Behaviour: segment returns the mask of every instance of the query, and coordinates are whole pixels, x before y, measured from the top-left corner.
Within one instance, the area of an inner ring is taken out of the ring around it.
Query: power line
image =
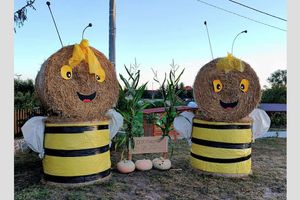
[[[269,16],[279,19],[284,21],[288,21],[287,20],[277,16],[270,14],[260,10],[254,8],[238,2],[231,0],[227,0],[229,1],[242,6],[253,10]]]
[[[270,25],[266,23],[250,18],[239,14],[228,10],[222,8],[214,5],[212,4],[210,4],[201,0],[197,0],[197,1],[210,6],[226,12],[230,13],[235,15],[249,20],[263,25],[273,28],[283,31],[287,31],[286,30],[272,25]]]

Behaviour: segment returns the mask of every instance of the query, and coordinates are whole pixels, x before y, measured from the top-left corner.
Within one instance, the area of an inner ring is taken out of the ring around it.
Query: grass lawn
[[[201,174],[200,172],[190,167],[189,162],[189,147],[185,141],[181,140],[177,141],[172,159],[172,168],[167,171],[150,170],[145,172],[137,171],[130,174],[120,174],[114,169],[119,157],[116,152],[112,152],[112,160],[113,166],[112,177],[108,182],[76,188],[64,188],[45,185],[40,182],[42,171],[42,166],[41,161],[35,153],[17,153],[15,156],[15,173],[14,177],[15,185],[15,199],[45,200],[80,200],[109,199],[141,199],[145,200],[160,199],[257,199],[286,199],[286,139],[280,138],[266,138],[256,140],[253,145],[252,154],[252,175],[243,179],[233,179]],[[154,159],[158,155],[148,154],[148,155],[133,156],[134,160],[140,158],[145,158]]]

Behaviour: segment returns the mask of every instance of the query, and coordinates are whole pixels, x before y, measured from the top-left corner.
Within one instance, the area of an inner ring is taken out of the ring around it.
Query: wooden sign
[[[156,153],[167,153],[168,151],[168,138],[166,137],[162,138],[161,136],[151,136],[149,137],[134,137],[135,144],[134,149],[130,149],[129,152],[129,154],[137,154]]]

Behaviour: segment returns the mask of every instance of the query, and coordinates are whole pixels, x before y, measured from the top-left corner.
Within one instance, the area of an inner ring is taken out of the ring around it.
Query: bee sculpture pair
[[[118,83],[114,66],[101,52],[91,46],[85,38],[78,44],[65,46],[49,57],[42,65],[35,82],[36,92],[43,106],[52,113],[46,117],[34,117],[28,120],[22,128],[23,135],[30,148],[39,153],[43,163],[44,182],[63,185],[75,185],[88,184],[109,179],[111,172],[111,164],[109,146],[111,140],[123,123],[121,115],[112,109],[118,98]],[[197,76],[194,85],[194,96],[199,106],[199,109],[205,113],[205,118],[195,116],[192,123],[193,129],[192,134],[191,163],[192,167],[208,172],[230,174],[249,174],[251,169],[251,145],[252,137],[250,120],[246,117],[256,106],[260,99],[260,87],[258,78],[250,65],[236,58],[230,54],[226,57],[215,59],[202,67]],[[179,117],[174,125],[179,131],[184,123]]]

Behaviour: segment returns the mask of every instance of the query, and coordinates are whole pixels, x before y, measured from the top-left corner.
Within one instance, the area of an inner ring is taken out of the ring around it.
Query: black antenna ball
[[[82,33],[82,40],[83,38],[85,30],[89,27],[92,27],[92,23],[89,23],[84,29]]]
[[[45,3],[49,6],[50,6],[50,2],[48,1]]]
[[[204,21],[204,25],[208,24],[206,23],[208,22]]]
[[[247,30],[245,30],[244,33],[247,33]]]

